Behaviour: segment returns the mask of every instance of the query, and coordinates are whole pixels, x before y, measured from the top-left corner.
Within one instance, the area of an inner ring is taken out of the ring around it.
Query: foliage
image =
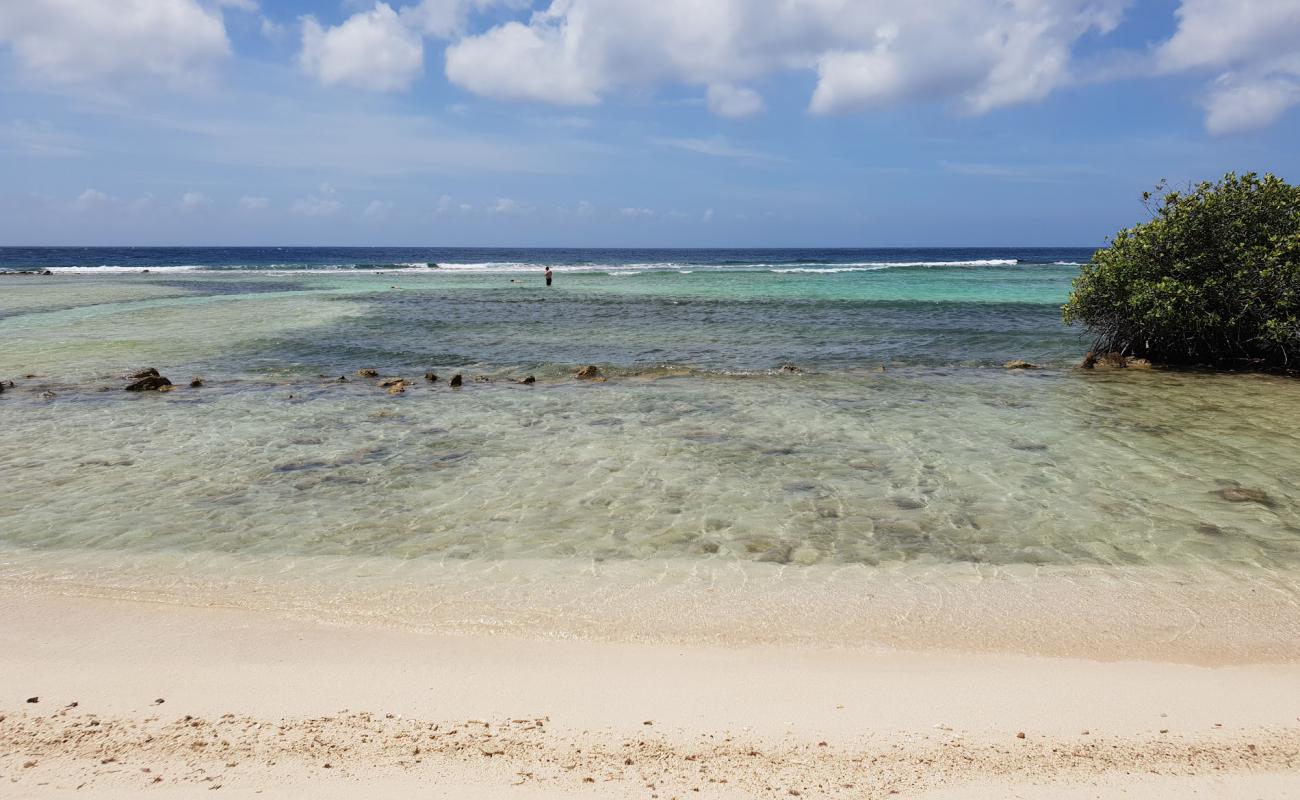
[[[1170,191],[1152,206],[1152,220],[1118,232],[1109,246],[1098,251],[1074,282],[1072,294],[1063,311],[1066,323],[1083,323],[1094,337],[1094,350],[1144,357],[1158,363],[1227,366],[1244,362],[1263,367],[1295,368],[1300,357],[1300,189],[1272,175],[1228,174],[1217,183],[1204,182],[1184,192]]]

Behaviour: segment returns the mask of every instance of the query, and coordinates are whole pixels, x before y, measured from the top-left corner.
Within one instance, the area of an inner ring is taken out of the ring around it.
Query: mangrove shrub
[[[1300,189],[1272,175],[1229,174],[1217,183],[1204,182],[1186,191],[1144,196],[1153,218],[1118,233],[1108,247],[1098,250],[1076,279],[1063,315],[1066,323],[1083,323],[1094,338],[1094,350],[1150,359],[1156,363],[1295,368],[1300,357]]]

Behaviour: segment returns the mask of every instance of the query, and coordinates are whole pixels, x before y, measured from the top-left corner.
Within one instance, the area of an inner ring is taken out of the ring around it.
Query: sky
[[[334,245],[686,247],[731,246],[1094,246],[1146,216],[1140,195],[1163,178],[1175,186],[1249,170],[1300,181],[1300,0],[389,0],[0,0],[0,245]]]

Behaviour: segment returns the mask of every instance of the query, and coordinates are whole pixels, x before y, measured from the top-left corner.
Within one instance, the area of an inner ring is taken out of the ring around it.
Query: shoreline
[[[1300,782],[1300,702],[1293,700],[1299,663],[1206,667],[1144,661],[1106,662],[1033,656],[805,649],[793,647],[647,644],[474,635],[450,636],[363,625],[343,627],[250,610],[60,596],[5,584],[0,591],[0,673],[4,690],[0,711],[0,777],[18,797],[113,796],[150,787],[180,796],[220,787],[239,796],[289,796],[319,788],[331,797],[362,790],[381,799],[432,788],[448,797],[691,796],[710,796],[1005,797],[1011,787],[1058,791],[1087,786],[1091,797],[1120,796],[1139,772],[1150,797],[1184,797],[1189,789],[1237,788],[1277,799]]]

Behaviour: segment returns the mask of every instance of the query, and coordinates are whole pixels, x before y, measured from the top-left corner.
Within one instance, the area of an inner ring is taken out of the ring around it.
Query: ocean
[[[53,272],[0,276],[0,378],[15,382],[0,398],[7,454],[0,462],[0,578],[60,580],[83,589],[141,596],[223,586],[227,601],[330,608],[347,592],[368,615],[398,613],[404,623],[513,629],[529,625],[569,634],[619,607],[624,630],[633,606],[667,627],[705,624],[671,600],[638,589],[712,586],[755,598],[795,586],[801,602],[834,594],[825,607],[860,611],[865,582],[891,580],[900,616],[936,585],[971,587],[1011,575],[1007,604],[1035,596],[1022,579],[1051,572],[1061,586],[1091,575],[1119,594],[1242,575],[1295,601],[1300,553],[1300,383],[1271,375],[1077,369],[1088,337],[1060,323],[1060,308],[1090,249],[488,250],[421,248],[0,248],[0,270]],[[167,394],[122,392],[131,372],[154,366],[179,386]],[[405,392],[392,396],[362,369],[410,381]],[[605,380],[581,381],[573,373],[596,364]],[[1028,359],[1041,369],[1004,370],[1010,359]],[[541,267],[554,268],[554,287],[544,287]],[[833,624],[868,625],[853,613]],[[278,595],[270,586],[314,586]]]

